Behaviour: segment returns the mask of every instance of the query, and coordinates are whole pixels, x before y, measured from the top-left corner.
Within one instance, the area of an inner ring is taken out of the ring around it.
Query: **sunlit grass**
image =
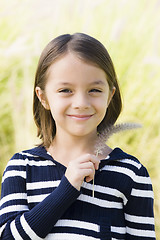
[[[159,1],[139,0],[132,1],[122,0],[101,0],[97,1],[89,0],[70,0],[66,1],[62,0],[57,1],[53,0],[41,1],[43,0],[26,1],[22,0],[6,1],[0,2],[0,110],[0,175],[2,175],[3,170],[8,160],[14,153],[28,147],[33,147],[36,142],[37,144],[35,127],[32,119],[32,91],[34,79],[34,74],[39,55],[44,46],[53,38],[60,34],[66,33],[85,32],[99,39],[108,49],[113,59],[121,86],[124,104],[124,108],[121,116],[118,122],[130,121],[143,123],[143,129],[121,134],[112,137],[109,142],[112,147],[118,146],[138,157],[142,163],[146,166],[149,172],[153,183],[155,198],[155,211],[157,239],[160,239],[160,191],[159,187],[160,177],[159,173],[160,169],[160,163],[159,159],[160,153],[160,109],[159,111],[160,95],[159,79],[160,73],[160,30],[159,26],[160,18],[160,5]]]

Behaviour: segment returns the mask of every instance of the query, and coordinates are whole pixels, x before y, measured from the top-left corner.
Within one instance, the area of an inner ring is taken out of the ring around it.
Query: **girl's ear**
[[[114,86],[112,89],[112,92],[111,90],[109,95],[108,102],[108,107],[111,101],[113,96],[114,96],[116,89]]]
[[[43,90],[39,87],[36,87],[35,90],[37,96],[42,105],[46,110],[50,110],[50,108],[45,95]]]

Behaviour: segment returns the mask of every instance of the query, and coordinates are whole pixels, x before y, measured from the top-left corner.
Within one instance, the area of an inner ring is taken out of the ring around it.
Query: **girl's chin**
[[[72,131],[70,133],[71,136],[76,137],[82,138],[82,137],[86,138],[87,136],[87,138],[97,136],[97,130],[95,129],[91,131],[86,131],[86,129],[81,129],[77,130],[77,128],[74,132],[72,128]]]

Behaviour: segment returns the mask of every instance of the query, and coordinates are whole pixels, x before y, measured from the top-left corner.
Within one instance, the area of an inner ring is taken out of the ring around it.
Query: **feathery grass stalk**
[[[112,135],[121,131],[129,130],[139,128],[143,127],[142,126],[141,124],[133,123],[120,123],[122,124],[111,125],[106,128],[101,134],[98,134],[98,138],[95,145],[95,153],[96,157],[100,154],[104,153],[103,152],[104,147],[105,149],[106,143],[108,140]],[[93,177],[93,183],[92,196],[94,199],[94,189],[95,183],[94,185],[95,179]]]
[[[93,179],[93,185],[92,194],[93,199],[94,197],[94,177]]]
[[[106,128],[102,133],[98,134],[98,136],[95,146],[95,154],[101,154],[103,153],[103,149],[106,147],[106,143],[110,137],[114,134],[118,133],[118,132],[134,129],[143,127],[141,126],[143,125],[136,123],[120,123],[122,124],[111,125]]]
[[[93,199],[94,197],[94,185],[95,187],[94,181],[95,177],[94,175],[93,181],[93,185],[92,194]],[[96,154],[96,158],[98,156],[99,152],[97,150]]]

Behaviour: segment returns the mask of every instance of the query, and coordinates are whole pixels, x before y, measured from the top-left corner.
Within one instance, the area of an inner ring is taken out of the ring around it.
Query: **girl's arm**
[[[141,165],[141,167],[135,176],[131,192],[131,194],[128,199],[128,201],[124,208],[125,214],[126,226],[127,236],[127,240],[132,240],[136,239],[141,240],[154,240],[156,239],[155,235],[154,218],[153,207],[154,199],[151,181],[147,171],[145,167]]]
[[[55,224],[74,201],[76,200],[80,193],[79,191],[85,176],[87,181],[90,181],[93,177],[95,172],[95,168],[98,169],[99,160],[95,156],[88,154],[86,154],[76,159],[70,163],[67,169],[65,174],[62,178],[59,186],[42,201],[30,210],[28,204],[27,200],[26,179],[26,164],[24,159],[18,154],[13,157],[11,161],[15,161],[7,167],[3,178],[2,189],[2,196],[0,212],[0,219],[1,233],[0,235],[2,240],[13,240],[11,239],[21,240],[36,239],[34,240],[44,239],[48,235]]]
[[[10,240],[14,239],[19,240],[24,240],[33,239],[37,240],[45,238],[59,218],[60,218],[69,206],[76,200],[80,193],[79,191],[72,186],[65,176],[63,176],[60,183],[58,187],[41,202],[29,211],[27,199],[26,184],[26,176],[24,160],[20,159],[19,160],[21,164],[19,167],[10,167],[6,169],[3,179],[1,196],[2,198],[0,204],[0,239],[5,240]],[[16,156],[15,159],[21,158]]]

